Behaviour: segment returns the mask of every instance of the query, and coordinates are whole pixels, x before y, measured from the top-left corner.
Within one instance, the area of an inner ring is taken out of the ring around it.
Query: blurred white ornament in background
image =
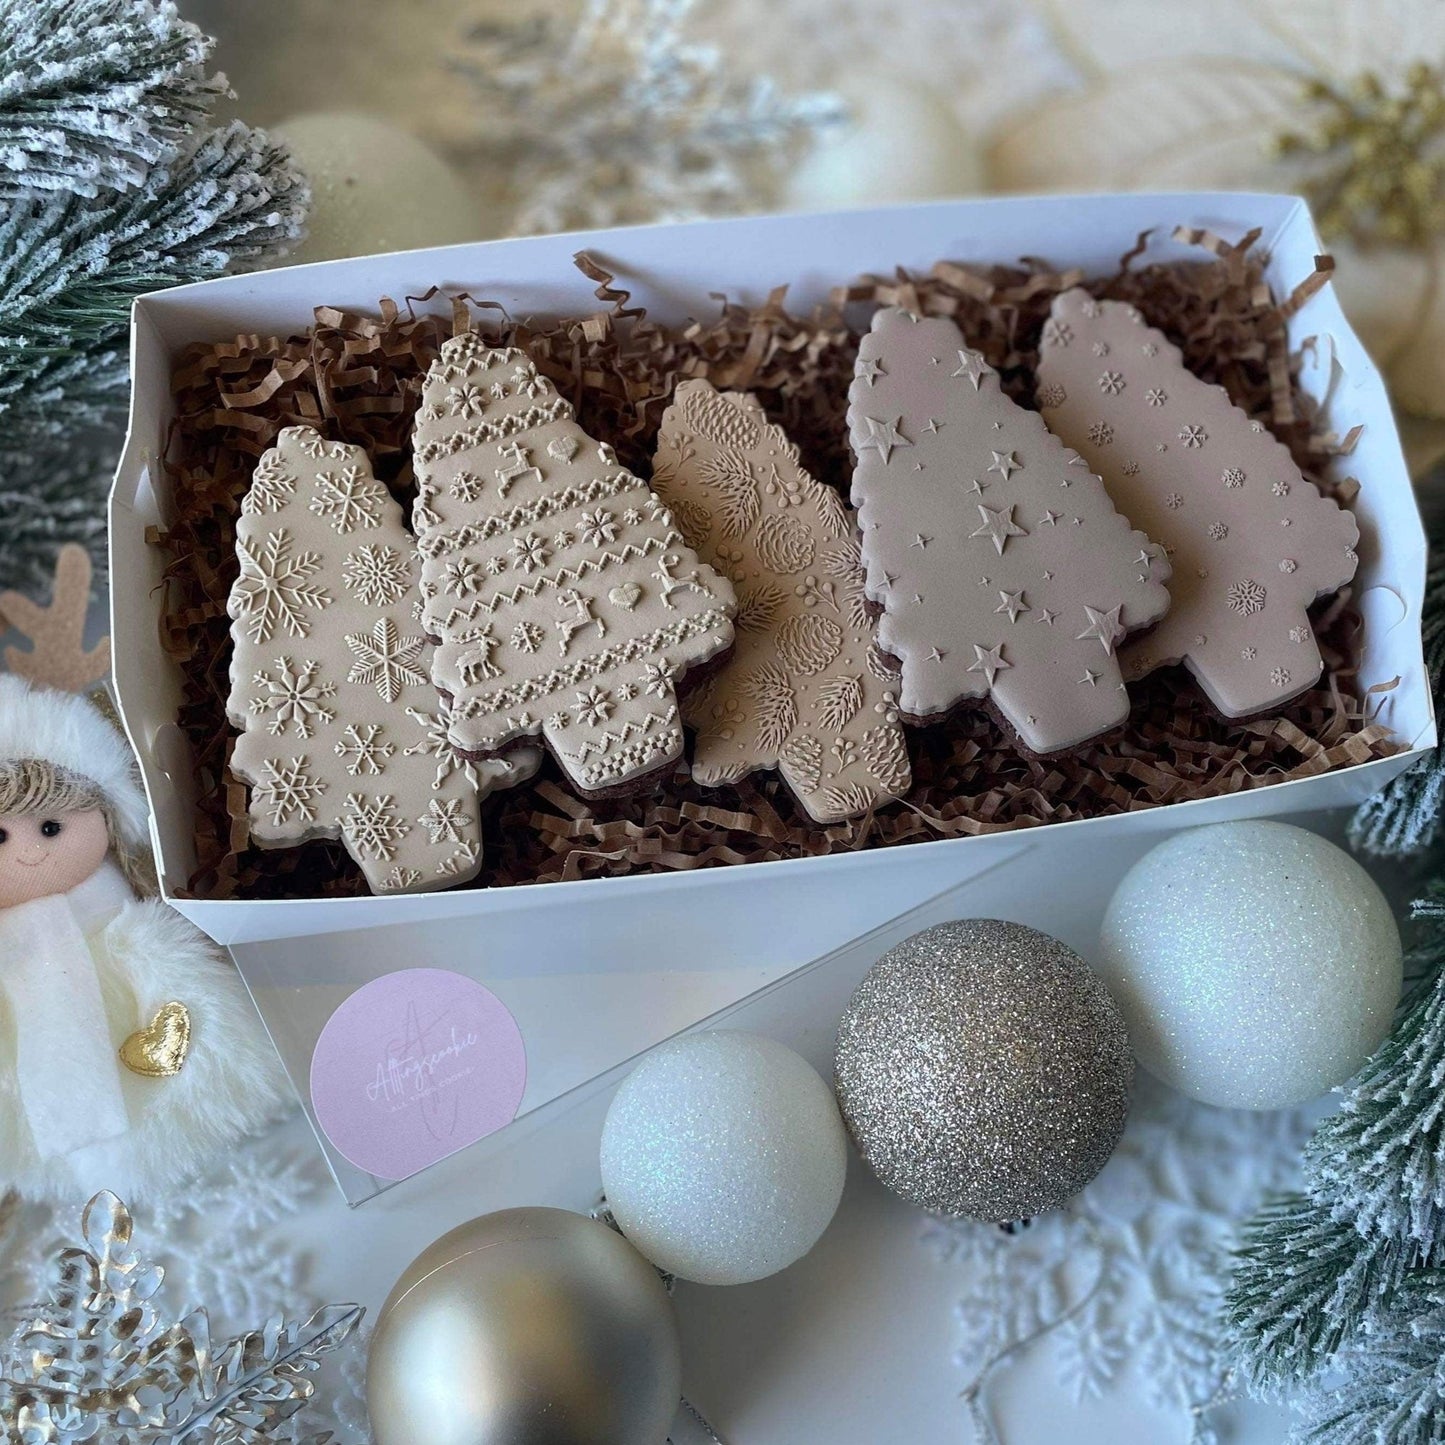
[[[620,1087],[608,1111],[601,1143],[601,1174],[608,1207],[625,1237],[660,1269],[703,1284],[736,1284],[764,1278],[792,1264],[812,1248],[836,1212],[844,1182],[847,1151],[843,1124],[831,1090],[807,1060],[774,1039],[741,1031],[714,1031],[679,1037],[650,1053]]]
[[[290,264],[479,240],[487,234],[483,213],[471,190],[432,148],[384,119],[356,112],[326,112],[297,115],[272,128],[289,145],[295,161],[311,182],[313,199],[306,240],[285,259]]]
[[[1388,1032],[1403,981],[1401,941],[1391,908],[1376,883],[1345,851],[1315,834],[1288,824],[1248,820],[1193,828],[1156,845],[1128,871],[1108,904],[1097,966],[1126,1019],[1136,1058],[1147,1071],[1193,1099],[1229,1108],[1277,1109],[1311,1100],[1355,1074]]]
[[[823,210],[896,203],[975,194],[985,189],[985,169],[977,146],[955,116],[928,87],[912,82],[873,77],[851,97],[852,118],[824,135],[793,171],[785,194],[788,207],[801,210]]]

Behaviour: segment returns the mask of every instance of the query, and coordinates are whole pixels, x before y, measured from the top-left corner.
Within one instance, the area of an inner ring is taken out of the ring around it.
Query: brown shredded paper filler
[[[603,307],[585,318],[514,320],[498,304],[454,295],[448,320],[382,301],[375,317],[319,306],[309,331],[285,338],[250,335],[187,349],[172,380],[177,412],[166,455],[175,501],[171,523],[150,535],[168,559],[161,639],[185,679],[180,722],[193,750],[199,793],[194,835],[199,863],[186,892],[205,898],[341,896],[366,892],[361,875],[336,843],[263,851],[248,840],[244,786],[227,769],[232,733],[225,716],[230,648],[226,598],[235,572],[235,522],[256,461],[285,426],[303,423],[369,452],[376,474],[408,509],[415,492],[409,443],[423,378],[444,339],[478,327],[498,344],[522,346],[575,405],[584,428],[614,446],[623,464],[648,477],[657,428],[679,380],[704,377],[720,390],[749,390],[799,445],[808,471],[847,495],[851,468],[844,417],[859,335],[878,305],[954,317],[1015,400],[1030,407],[1040,332],[1055,293],[1082,283],[1099,297],[1131,301],[1181,348],[1190,367],[1271,428],[1315,482],[1347,505],[1357,488],[1349,479],[1328,487],[1321,469],[1355,442],[1320,430],[1299,387],[1284,322],[1330,275],[1328,258],[1282,303],[1269,293],[1252,233],[1233,245],[1202,231],[1175,232],[1202,249],[1199,262],[1137,265],[1145,238],[1104,278],[1053,270],[1033,259],[1011,268],[940,262],[927,274],[869,275],[835,291],[829,305],[807,318],[788,313],[782,286],[757,309],[721,301],[715,316],[680,329],[655,325],[592,259],[577,257]],[[1403,747],[1372,717],[1356,685],[1360,622],[1346,591],[1317,605],[1313,618],[1327,667],[1319,685],[1277,715],[1231,724],[1216,717],[1180,668],[1131,684],[1132,712],[1126,728],[1061,760],[1024,758],[986,715],[964,711],[931,728],[908,730],[914,784],[907,795],[843,825],[814,824],[774,773],[760,773],[732,787],[699,789],[680,771],[659,775],[656,791],[622,801],[585,802],[566,790],[550,762],[535,780],[485,802],[483,887],[737,864],[979,834],[1118,813],[1261,787],[1383,757]]]

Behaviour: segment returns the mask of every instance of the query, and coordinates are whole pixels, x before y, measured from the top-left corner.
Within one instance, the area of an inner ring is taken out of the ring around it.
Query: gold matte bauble
[[[681,1393],[680,1349],[673,1307],[656,1271],[617,1232],[585,1216],[548,1207],[508,1209],[474,1219],[437,1240],[408,1266],[382,1308],[370,1347],[366,1390],[376,1445],[646,1445],[664,1445]]]

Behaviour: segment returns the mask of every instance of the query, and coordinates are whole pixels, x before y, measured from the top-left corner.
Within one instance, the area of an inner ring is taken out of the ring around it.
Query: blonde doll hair
[[[22,758],[0,761],[0,814],[57,815],[69,812],[98,809],[105,819],[112,850],[127,881],[138,896],[145,897],[155,892],[154,870],[148,857],[140,856],[124,846],[114,810],[100,786],[92,780],[42,759]]]

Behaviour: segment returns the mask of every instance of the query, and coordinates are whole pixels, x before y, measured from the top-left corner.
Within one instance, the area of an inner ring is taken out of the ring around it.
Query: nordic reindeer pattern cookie
[[[450,740],[469,757],[494,754],[521,738],[541,734],[578,791],[592,794],[623,790],[682,756],[683,736],[676,687],[685,672],[732,646],[734,598],[731,584],[698,560],[663,501],[575,422],[572,408],[519,348],[497,349],[472,333],[446,342],[424,383],[413,448],[419,489],[414,518],[421,550],[425,631],[439,642],[431,664],[437,688],[453,698]]]
[[[842,821],[907,791],[912,777],[898,712],[896,672],[876,653],[873,621],[866,607],[854,518],[835,492],[808,475],[782,429],[769,423],[752,395],[717,391],[703,380],[680,383],[661,424],[652,481],[688,541],[705,561],[731,579],[737,594],[736,647],[722,668],[683,703],[683,720],[698,731],[691,774],[702,785],[727,784],[757,769],[776,768],[810,816],[821,824]]]
[[[964,700],[987,700],[1030,751],[1045,755],[1069,749],[1124,722],[1129,706],[1116,649],[1122,638],[1166,613],[1169,567],[1160,549],[1116,511],[1099,478],[1046,428],[1040,416],[1011,402],[981,354],[967,347],[955,322],[885,307],[861,342],[847,413],[856,463],[851,497],[860,514],[867,597],[885,609],[878,625],[878,644],[902,663],[901,710],[910,721],[937,718]]]
[[[291,846],[318,838],[340,838],[375,893],[421,892],[473,878],[482,863],[477,796],[523,780],[539,763],[536,754],[477,766],[458,758],[446,742],[445,709],[429,679],[429,645],[420,628],[416,554],[398,504],[374,477],[362,448],[327,441],[309,427],[290,427],[259,460],[238,520],[236,546],[241,569],[228,600],[233,650],[228,716],[240,732],[230,766],[249,786],[251,836],[263,847]]]
[[[1173,561],[1172,607],[1160,627],[1124,650],[1125,671],[1131,679],[1182,660],[1221,715],[1237,719],[1276,708],[1315,684],[1324,666],[1306,611],[1312,602],[1349,582],[1357,566],[1358,527],[1354,517],[1304,478],[1284,446],[1232,404],[1222,388],[1204,383],[1185,367],[1181,353],[1131,305],[1095,299],[1078,287],[1057,297],[1043,333],[1037,397],[1049,424],[1099,472],[1117,506],[1163,544]]]

